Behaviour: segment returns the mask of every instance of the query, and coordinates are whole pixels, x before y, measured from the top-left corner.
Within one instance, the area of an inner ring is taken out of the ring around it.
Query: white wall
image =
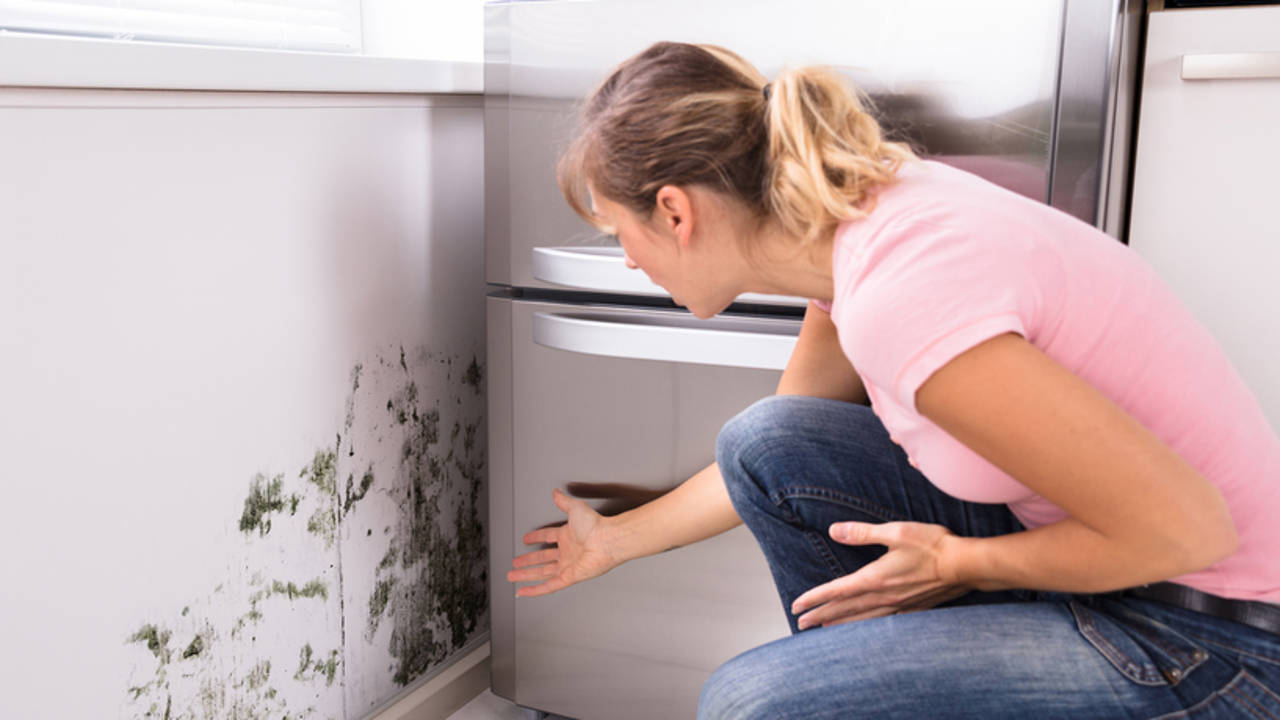
[[[362,0],[363,33],[363,54],[367,55],[477,62],[483,62],[483,0]]]
[[[357,719],[482,638],[489,622],[469,582],[443,586],[410,547],[452,558],[474,552],[474,538],[458,538],[473,510],[484,520],[482,383],[476,380],[484,359],[481,254],[481,114],[478,97],[181,92],[0,88],[0,398],[0,452],[6,510],[0,533],[0,671],[9,690],[0,695],[0,717],[189,717],[275,716]],[[255,475],[281,478],[280,504],[266,523],[245,510]],[[461,594],[466,611],[445,615],[438,600]],[[375,481],[360,493],[366,471]]]

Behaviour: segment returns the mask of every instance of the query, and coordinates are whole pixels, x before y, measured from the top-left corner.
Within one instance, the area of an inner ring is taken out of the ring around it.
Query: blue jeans
[[[1038,718],[1280,718],[1280,636],[1230,621],[1121,594],[1077,595],[1023,591],[972,594],[930,610],[799,631],[789,606],[803,591],[854,571],[885,552],[883,548],[846,546],[829,540],[827,527],[835,521],[917,521],[944,525],[960,536],[991,536],[1023,530],[1006,506],[968,503],[944,495],[910,465],[869,407],[818,398],[781,395],[760,401],[727,423],[718,440],[717,460],[735,508],[757,539],[767,559],[794,634],[739,655],[715,671],[702,690],[698,718]]]

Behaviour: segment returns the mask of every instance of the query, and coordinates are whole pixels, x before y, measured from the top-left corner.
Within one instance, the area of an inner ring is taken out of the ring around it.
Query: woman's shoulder
[[[1098,229],[1040,201],[1009,189],[948,162],[923,159],[904,163],[897,175],[897,180],[876,193],[865,216],[847,221],[837,228],[836,242],[847,250],[871,244],[883,245],[941,234],[954,238],[972,239],[988,247],[1006,240],[1018,245],[1029,243],[1042,244],[1074,243],[1084,236],[1111,239]]]

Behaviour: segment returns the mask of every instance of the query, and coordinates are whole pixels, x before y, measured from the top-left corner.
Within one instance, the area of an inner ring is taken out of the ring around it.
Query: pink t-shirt
[[[1258,404],[1212,336],[1132,250],[1088,224],[944,164],[928,161],[905,165],[897,183],[883,190],[868,217],[844,223],[837,229],[833,253],[834,297],[829,307],[843,349],[864,382],[877,415],[922,473],[944,493],[968,501],[1006,504],[1028,529],[1062,520],[1067,514],[957,441],[915,410],[915,392],[931,374],[965,350],[1001,333],[1015,332],[1110,398],[1209,479],[1226,498],[1239,538],[1239,551],[1214,566],[1173,580],[1217,595],[1280,602],[1280,442]]]

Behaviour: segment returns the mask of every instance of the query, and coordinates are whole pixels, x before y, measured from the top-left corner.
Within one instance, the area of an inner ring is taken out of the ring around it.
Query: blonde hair
[[[701,185],[733,196],[762,218],[775,218],[787,232],[808,245],[832,231],[839,222],[863,216],[874,207],[874,190],[893,182],[899,166],[916,156],[906,144],[885,140],[880,126],[856,93],[838,74],[824,68],[808,67],[785,70],[770,84],[747,60],[719,46],[661,42],[622,63],[585,101],[579,131],[560,159],[556,173],[561,190],[573,210],[599,228],[604,224],[591,208],[588,188],[646,217],[653,211],[659,187]]]

